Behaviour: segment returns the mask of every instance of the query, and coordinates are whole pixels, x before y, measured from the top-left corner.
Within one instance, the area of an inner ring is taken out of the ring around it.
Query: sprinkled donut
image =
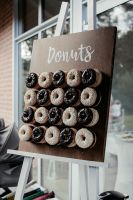
[[[65,128],[61,131],[60,136],[60,143],[58,144],[69,147],[73,147],[76,146],[75,137],[76,133],[76,129],[72,128],[67,128],[69,127]]]
[[[99,116],[98,111],[92,108],[83,108],[79,110],[78,115],[78,123],[81,125],[89,126],[90,127],[96,125],[99,119]]]
[[[64,90],[61,88],[57,88],[55,89],[51,92],[50,99],[52,104],[56,106],[58,106],[62,104],[63,102],[64,94]]]
[[[52,72],[42,72],[39,76],[38,80],[39,86],[43,88],[47,88],[51,86],[52,82]]]
[[[37,94],[37,104],[40,106],[46,106],[50,105],[50,91],[46,89],[41,89]]]
[[[54,145],[58,144],[58,143],[60,139],[60,131],[56,126],[53,126],[49,127],[46,131],[45,138],[46,142],[50,145]]]
[[[52,125],[61,125],[62,123],[62,109],[57,107],[53,107],[49,110],[48,117],[49,123]]]
[[[69,107],[65,109],[63,113],[62,119],[64,124],[67,126],[75,126],[77,122],[77,112],[75,108],[73,107]]]
[[[69,70],[69,72],[67,74],[67,84],[71,87],[78,87],[76,86],[80,85],[81,81],[81,72],[79,70],[75,69],[73,69]]]
[[[40,124],[45,124],[48,120],[48,110],[44,107],[40,107],[36,110],[35,115],[35,121]]]
[[[25,108],[22,114],[21,118],[24,123],[35,123],[34,113],[35,113],[36,108],[34,107],[27,107],[29,108]]]
[[[89,148],[90,147],[94,144],[95,140],[95,136],[91,133],[93,132],[91,132],[86,128],[82,128],[78,130],[76,134],[75,140],[77,145],[78,146],[83,149]]]
[[[28,89],[30,90],[27,90],[24,96],[24,101],[26,106],[34,106],[36,104],[37,98],[37,90],[33,89]]]
[[[36,88],[37,89],[39,87],[38,82],[38,75],[35,73],[31,72],[31,73],[27,75],[25,82],[26,83],[26,87],[31,88]]]
[[[18,134],[20,139],[21,140],[25,141],[29,141],[30,140],[32,135],[32,131],[34,127],[34,126],[28,124],[24,124],[19,130]]]
[[[64,72],[61,70],[57,71],[53,74],[52,81],[53,79],[53,84],[55,87],[59,87],[62,86],[63,87],[65,83],[65,72]]]
[[[41,127],[36,127],[33,129],[32,136],[31,138],[32,142],[37,143],[43,143],[41,144],[46,143],[45,139],[46,127],[44,126],[39,126]]]
[[[81,98],[80,96],[81,100],[80,98],[82,104],[85,106],[90,106],[94,105],[97,99],[97,93],[95,89],[87,87],[88,88],[83,89],[82,93],[81,94]]]
[[[78,106],[80,104],[79,95],[79,90],[78,90],[75,88],[70,88],[65,92],[64,97],[64,103],[68,106]]]
[[[84,70],[82,74],[82,83],[86,86],[97,87],[99,84],[100,86],[100,84],[102,80],[102,73],[97,69],[93,69],[89,68],[89,69]]]

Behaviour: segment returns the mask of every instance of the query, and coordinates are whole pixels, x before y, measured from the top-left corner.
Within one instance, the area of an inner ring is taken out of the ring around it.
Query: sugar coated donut
[[[30,90],[27,90],[24,96],[24,101],[26,106],[34,106],[36,104],[37,98],[37,90],[33,89],[28,89]]]
[[[48,117],[49,123],[53,125],[61,125],[62,123],[62,109],[57,107],[53,107],[49,110]]]
[[[69,147],[73,147],[76,146],[75,137],[76,133],[76,129],[67,127],[63,129],[60,134],[60,143],[58,144]]]
[[[22,114],[21,118],[24,123],[35,123],[34,114],[34,113],[36,109],[37,108],[31,107],[27,107],[29,108],[25,108]]]
[[[90,127],[96,125],[99,119],[99,116],[98,111],[92,108],[83,108],[79,110],[78,115],[78,123],[82,125],[88,126]]]
[[[29,124],[24,124],[19,130],[18,134],[20,139],[21,140],[25,141],[29,141],[30,140],[32,135],[32,131],[34,127],[35,126],[33,126]]]
[[[68,106],[78,106],[80,104],[79,95],[79,90],[78,90],[75,88],[70,88],[65,92],[64,97],[64,103]]]
[[[64,90],[61,88],[57,88],[55,89],[51,92],[50,99],[52,104],[56,106],[58,106],[62,104],[64,99],[63,100],[64,96]]]
[[[69,70],[67,74],[67,79],[66,77],[67,81],[67,84],[71,87],[78,87],[76,86],[80,85],[81,81],[81,72],[79,70],[75,69],[70,69],[72,70]]]
[[[91,112],[92,110],[93,116],[92,121],[86,125],[89,127],[91,127],[97,124],[99,120],[99,114],[97,110],[93,108],[90,108]]]
[[[85,106],[90,106],[94,105],[97,99],[97,93],[95,89],[87,87],[88,88],[83,89],[82,93],[81,94],[81,99],[80,99],[82,104]]]
[[[50,91],[46,89],[41,89],[37,94],[37,104],[40,106],[46,106],[50,105]]]
[[[82,74],[82,83],[86,86],[96,87],[101,83],[102,79],[102,73],[97,69],[93,69],[89,68],[89,69],[84,70]]]
[[[36,127],[33,129],[32,136],[31,138],[32,142],[37,143],[46,143],[45,139],[46,127],[44,126],[39,126],[41,127]]]
[[[35,115],[35,121],[40,124],[45,124],[48,120],[48,110],[44,107],[40,107],[36,110]]]
[[[93,134],[92,135],[92,131],[91,133],[87,128],[82,128],[78,130],[76,134],[75,140],[78,147],[79,146],[81,148],[85,149],[91,147],[93,145],[95,138]]]
[[[38,88],[39,87],[38,82],[38,75],[35,73],[31,72],[31,73],[27,75],[25,82],[26,83],[26,87],[31,88]]]
[[[54,145],[58,144],[60,137],[60,131],[56,126],[53,126],[49,127],[46,131],[45,138],[46,142],[50,145]]]
[[[53,79],[52,77],[53,83],[53,85],[56,87],[63,86],[65,82],[65,72],[61,71],[63,70],[58,70],[60,71],[56,71],[53,75]]]
[[[51,86],[52,82],[52,72],[42,72],[39,76],[38,80],[39,86],[43,88],[47,88]]]
[[[100,85],[102,81],[102,74],[98,69],[94,69],[96,73],[96,80],[94,84],[93,83],[92,87],[96,87]]]
[[[77,110],[73,107],[69,107],[65,109],[63,113],[62,119],[64,124],[67,126],[75,126],[77,122]]]

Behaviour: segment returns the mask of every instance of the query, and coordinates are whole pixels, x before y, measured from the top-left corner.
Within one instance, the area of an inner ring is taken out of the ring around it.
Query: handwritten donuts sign
[[[27,77],[25,82],[27,90],[24,96],[25,107],[21,117],[23,124],[19,131],[19,135],[21,140],[19,150],[45,154],[72,158],[84,160],[99,161],[104,161],[104,157],[107,131],[107,127],[111,85],[113,64],[116,29],[111,27],[81,33],[77,33],[58,37],[38,40],[34,41],[30,72]]]

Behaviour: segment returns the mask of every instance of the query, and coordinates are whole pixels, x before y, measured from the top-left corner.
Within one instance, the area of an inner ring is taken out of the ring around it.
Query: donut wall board
[[[106,141],[107,128],[110,98],[113,67],[116,32],[116,27],[110,27],[91,31],[89,31],[51,38],[36,40],[34,43],[30,71],[25,82],[27,90],[24,96],[25,107],[21,117],[23,124],[19,131],[20,141],[19,150],[27,152],[39,153],[49,155],[85,160],[98,161],[103,162],[104,158]]]

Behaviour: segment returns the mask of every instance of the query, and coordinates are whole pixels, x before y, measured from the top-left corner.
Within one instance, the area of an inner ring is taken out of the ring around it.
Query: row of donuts
[[[49,123],[51,125],[63,125],[63,124],[67,126],[72,127],[78,124],[79,125],[91,127],[95,125],[96,125],[99,120],[99,114],[97,110],[93,108],[87,108],[89,107],[82,108],[77,110],[77,109],[73,107],[69,107],[64,110],[62,108],[56,107],[51,107],[49,110],[45,107],[41,107],[37,108],[33,107],[27,107],[29,108],[25,108],[21,117],[23,122],[26,123],[37,124],[35,123],[42,125]]]
[[[61,131],[55,126],[50,126],[48,129],[46,126],[42,126],[36,127],[32,125],[29,124],[25,124],[20,128],[19,132],[19,136],[21,140],[26,141],[31,141],[31,142],[44,144],[46,143],[53,146],[54,145],[60,145],[68,147],[75,147],[76,145],[79,147],[84,149],[89,148],[94,146],[96,142],[96,135],[88,130],[87,128],[82,128],[77,131],[75,128],[71,128],[67,127],[61,130]]]
[[[100,101],[100,93],[98,96],[96,90],[93,88],[87,87],[81,92],[75,88],[70,88],[65,91],[61,88],[55,88],[55,89],[51,91],[47,89],[43,89],[39,90],[39,91],[35,89],[31,89],[27,90],[24,96],[24,101],[26,106],[36,106],[34,105],[41,106],[47,106],[51,104],[56,105],[54,106],[59,106],[64,103],[65,106],[78,106],[81,104],[85,106],[93,106],[94,104],[97,105]]]
[[[44,88],[48,88],[52,85],[55,87],[64,87],[67,85],[71,87],[76,87],[82,84],[86,86],[92,87],[96,87],[101,84],[102,78],[102,73],[97,69],[93,69],[89,68],[82,71],[80,71],[76,69],[72,69],[67,72],[65,72],[61,70],[56,71],[55,73],[49,72],[42,72],[40,75],[36,75],[38,74],[32,72],[28,74],[28,75],[26,78],[26,86],[29,88],[35,88],[37,89],[39,87]]]

